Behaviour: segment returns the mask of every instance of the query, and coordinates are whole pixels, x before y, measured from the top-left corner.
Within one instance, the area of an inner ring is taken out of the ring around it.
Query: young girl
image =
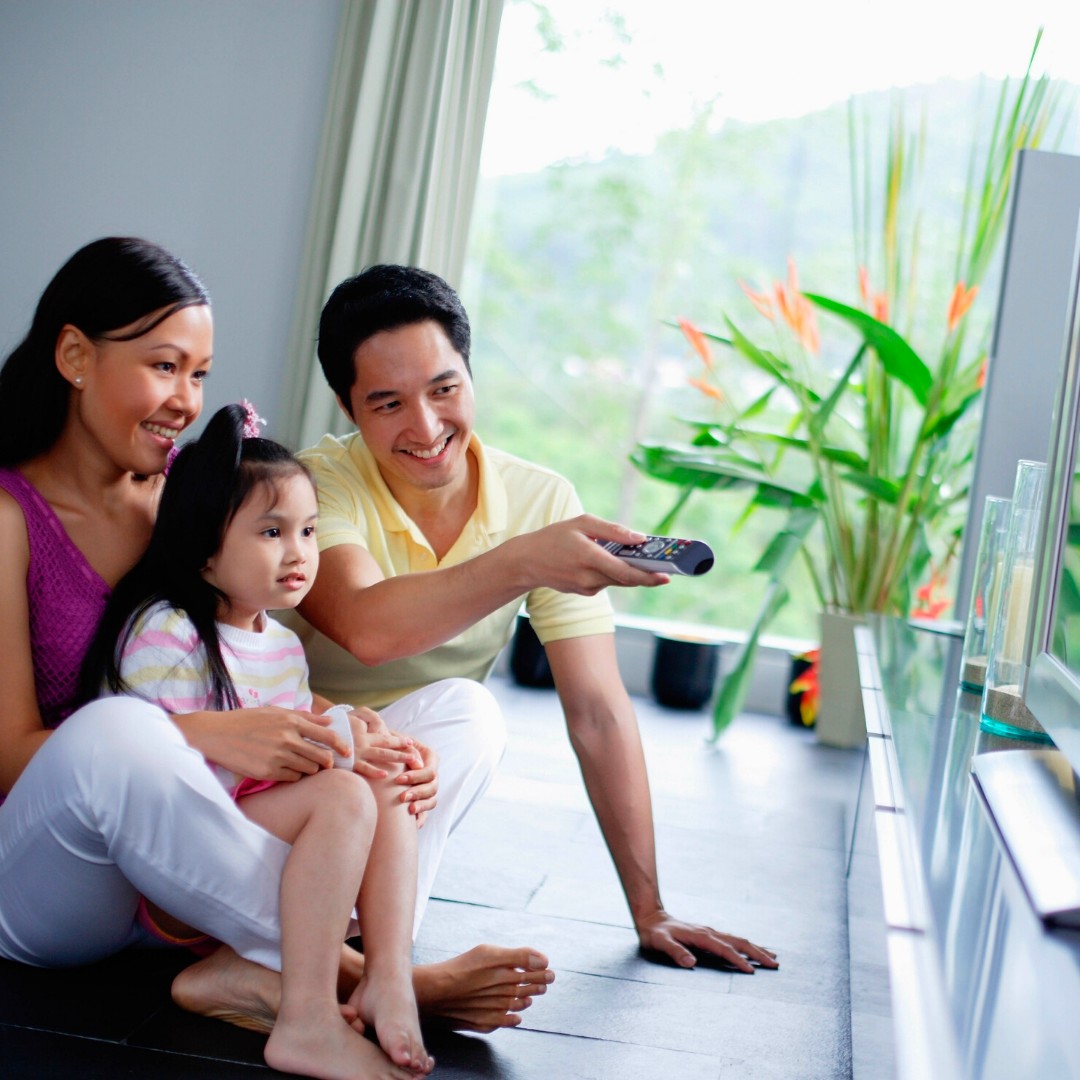
[[[269,705],[309,713],[313,705],[302,648],[296,635],[265,615],[267,610],[296,607],[310,588],[319,562],[316,541],[317,498],[309,473],[283,446],[259,437],[246,408],[234,404],[217,412],[198,441],[185,446],[173,461],[147,553],[115,589],[84,669],[85,684],[142,697],[172,713]],[[284,1071],[311,1074],[313,1059],[326,1080],[376,1077],[401,1079],[430,1072],[434,1063],[423,1047],[411,977],[411,925],[416,886],[416,824],[392,783],[394,770],[368,770],[367,778],[333,766],[331,748],[346,757],[352,749],[328,728],[326,718],[313,715],[308,734],[327,746],[322,769],[299,753],[281,763],[296,774],[296,782],[255,782],[211,765],[246,816],[291,845],[280,888],[282,1001],[265,1053],[268,1064]],[[342,942],[355,904],[365,945],[365,974],[347,1003],[364,1023],[372,1025],[387,1058],[343,1019],[336,993]],[[366,722],[357,715],[353,731],[362,738]]]

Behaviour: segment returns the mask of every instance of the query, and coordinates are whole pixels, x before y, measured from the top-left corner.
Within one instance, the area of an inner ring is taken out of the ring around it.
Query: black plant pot
[[[510,666],[514,680],[520,685],[531,688],[554,689],[554,681],[544,647],[540,642],[527,617],[519,615],[511,651]]]
[[[720,644],[674,638],[658,637],[653,674],[653,691],[656,699],[661,705],[679,709],[698,710],[708,702],[712,694],[719,666]]]

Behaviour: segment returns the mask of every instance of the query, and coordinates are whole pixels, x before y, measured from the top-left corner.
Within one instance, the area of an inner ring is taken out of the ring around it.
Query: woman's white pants
[[[279,885],[289,846],[244,817],[199,755],[162,710],[133,698],[107,698],[88,704],[59,726],[35,754],[0,809],[0,956],[40,967],[89,963],[145,938],[134,918],[140,894],[174,917],[233,947],[241,956],[280,971]],[[402,699],[381,712],[389,727],[434,748],[440,755],[438,804],[420,831],[418,889],[413,935],[417,932],[448,836],[489,785],[505,746],[505,730],[499,708],[486,688],[470,680],[454,679],[437,682]]]

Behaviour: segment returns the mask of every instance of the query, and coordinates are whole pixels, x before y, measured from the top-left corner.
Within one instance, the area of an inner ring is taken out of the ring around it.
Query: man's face
[[[360,345],[355,354],[356,380],[350,392],[351,412],[363,438],[391,487],[394,479],[421,490],[436,490],[468,474],[466,454],[474,422],[474,401],[472,385],[463,361],[438,323],[431,320],[376,334]]]

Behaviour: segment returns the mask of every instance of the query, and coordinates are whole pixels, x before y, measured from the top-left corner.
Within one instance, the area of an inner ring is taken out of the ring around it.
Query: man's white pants
[[[133,698],[106,698],[87,705],[62,724],[38,750],[0,808],[0,956],[38,966],[66,966],[96,961],[146,937],[134,919],[140,894],[176,918],[232,946],[241,956],[280,971],[279,886],[289,846],[244,817],[204,762],[162,710]],[[448,836],[489,785],[506,744],[501,711],[487,689],[471,680],[452,679],[433,684],[402,699],[381,712],[388,726],[435,749],[440,755],[438,804],[419,833],[419,872],[414,934],[418,929]]]

